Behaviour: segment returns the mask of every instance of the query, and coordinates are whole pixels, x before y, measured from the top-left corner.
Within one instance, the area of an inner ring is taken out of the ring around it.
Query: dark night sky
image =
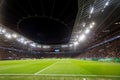
[[[1,8],[1,12],[2,18],[1,16],[2,24],[3,24],[12,29],[18,32],[28,38],[38,43],[43,44],[64,44],[69,42],[72,31],[76,17],[78,10],[78,0],[4,0],[4,1]]]

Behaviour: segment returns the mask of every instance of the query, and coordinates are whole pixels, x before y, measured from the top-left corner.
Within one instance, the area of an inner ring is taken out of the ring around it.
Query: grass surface
[[[40,60],[22,60],[4,61],[0,61],[0,80],[120,80],[120,63],[106,62],[88,61],[79,60],[73,59],[42,59]]]

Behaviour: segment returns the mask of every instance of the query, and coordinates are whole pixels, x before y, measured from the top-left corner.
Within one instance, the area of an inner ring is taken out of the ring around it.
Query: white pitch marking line
[[[120,76],[106,75],[88,75],[74,74],[35,74],[37,75],[31,74],[0,74],[0,76],[76,76],[80,77],[78,76],[83,77],[97,77],[95,76],[100,77],[115,77],[118,78],[116,77],[120,78]]]
[[[83,78],[83,80],[86,80],[86,78]]]
[[[58,63],[59,62],[55,62],[55,63],[39,71],[33,74],[36,75],[38,74],[51,67]]]

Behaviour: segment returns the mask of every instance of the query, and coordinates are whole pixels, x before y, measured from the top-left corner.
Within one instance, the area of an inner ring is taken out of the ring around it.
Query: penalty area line
[[[37,75],[49,68],[57,64],[58,62],[58,61],[52,64],[47,67],[46,67],[39,71],[35,73],[33,74],[36,75]]]

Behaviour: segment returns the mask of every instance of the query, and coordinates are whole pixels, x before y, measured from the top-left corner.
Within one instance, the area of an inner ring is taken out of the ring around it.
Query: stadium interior
[[[89,60],[98,61],[103,60],[115,62],[120,62],[120,0],[0,0],[0,60],[2,61],[13,60],[44,59],[51,59],[55,58],[56,59],[69,58],[76,59]],[[79,80],[91,80],[89,79],[83,78]],[[63,80],[67,80],[68,79],[63,79]],[[1,77],[0,80],[2,80]],[[103,79],[98,79],[101,80]]]
[[[59,1],[49,0],[48,3],[46,1],[40,2],[42,1],[32,1],[34,0],[28,1],[22,0],[18,1],[14,0],[1,0],[1,9],[0,16],[1,14],[0,23],[0,56],[1,54],[0,59],[17,59],[30,57],[34,58],[51,57],[75,57],[79,56],[90,57],[90,55],[96,57],[120,57],[120,25],[120,20],[119,15],[120,13],[119,8],[120,8],[119,4],[119,0],[114,1],[110,0],[88,0],[84,1],[80,0],[71,0]],[[39,7],[37,6],[41,4],[39,3],[43,4]],[[57,48],[58,52],[55,52]],[[91,47],[94,46],[96,47]]]

